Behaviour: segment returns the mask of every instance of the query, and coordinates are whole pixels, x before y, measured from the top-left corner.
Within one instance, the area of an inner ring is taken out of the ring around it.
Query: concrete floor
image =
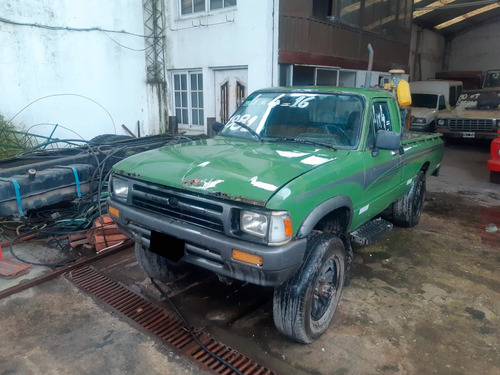
[[[183,374],[188,375],[202,373],[195,366],[136,330],[113,314],[105,311],[89,297],[78,290],[62,277],[17,294],[0,301],[0,375],[52,374],[56,375],[93,374]]]
[[[440,177],[428,179],[428,196],[420,225],[411,229],[396,228],[371,246],[356,246],[352,284],[345,289],[338,311],[327,333],[310,345],[299,345],[282,338],[273,327],[271,299],[272,290],[238,283],[226,287],[208,274],[194,275],[171,287],[174,291],[174,301],[195,327],[202,327],[233,348],[284,374],[500,374],[500,233],[487,233],[484,228],[491,222],[500,227],[500,185],[490,184],[486,164],[489,149],[453,144],[446,148]],[[85,373],[180,374],[201,373],[195,367],[105,310],[65,280],[61,278],[0,301],[0,374],[68,374]],[[127,250],[94,265],[103,273],[153,300],[159,299],[133,258],[133,251]]]

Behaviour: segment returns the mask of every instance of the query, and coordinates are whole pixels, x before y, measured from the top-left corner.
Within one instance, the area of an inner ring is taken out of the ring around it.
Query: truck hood
[[[430,108],[412,107],[411,108],[411,115],[416,118],[424,118],[428,119],[434,117],[438,111],[437,110],[437,109]]]
[[[466,118],[475,119],[479,118],[481,119],[500,118],[500,109],[485,110],[481,110],[460,108],[457,107],[452,110],[447,110],[439,111],[436,117],[439,118]]]
[[[474,119],[479,118],[483,119],[500,118],[500,90],[496,89],[491,89],[487,90],[476,90],[466,91],[462,93],[456,106],[454,109],[441,111],[438,114],[437,118],[470,118]]]
[[[213,138],[164,147],[134,155],[114,165],[113,171],[118,174],[166,186],[243,202],[264,206],[269,198],[284,185],[295,178],[325,163],[331,163],[346,156],[350,152],[345,150],[335,150],[323,147],[293,143],[260,142],[235,138],[215,137]]]

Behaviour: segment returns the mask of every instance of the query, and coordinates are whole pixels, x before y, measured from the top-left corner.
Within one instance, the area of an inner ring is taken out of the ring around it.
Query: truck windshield
[[[412,102],[411,106],[413,107],[426,108],[437,108],[438,95],[432,94],[420,94],[414,93],[416,94],[411,94]]]
[[[257,92],[248,97],[229,120],[220,133],[222,135],[248,138],[257,140],[290,142],[291,140],[308,141],[303,143],[326,145],[336,148],[354,148],[358,145],[361,131],[363,115],[363,98],[353,94],[330,94],[302,92],[297,93],[269,92]],[[248,131],[247,127],[251,128],[253,132]]]
[[[484,88],[492,87],[496,87],[500,88],[500,70],[491,70],[486,73],[486,74],[484,82]]]

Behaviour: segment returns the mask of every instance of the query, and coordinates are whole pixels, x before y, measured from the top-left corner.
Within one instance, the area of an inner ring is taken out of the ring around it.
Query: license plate
[[[475,132],[464,132],[462,133],[463,137],[464,138],[475,138]]]
[[[151,232],[150,246],[149,250],[173,262],[177,262],[181,259],[184,254],[185,247],[185,243],[183,240],[155,231]]]

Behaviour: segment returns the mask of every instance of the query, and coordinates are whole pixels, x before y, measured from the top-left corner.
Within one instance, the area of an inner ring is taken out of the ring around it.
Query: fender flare
[[[337,209],[346,207],[349,211],[348,223],[347,228],[349,228],[352,220],[353,206],[351,199],[345,195],[338,195],[323,202],[314,208],[307,216],[303,221],[297,234],[297,238],[302,238],[307,237],[309,233],[313,230],[314,226],[324,217],[329,213]]]

